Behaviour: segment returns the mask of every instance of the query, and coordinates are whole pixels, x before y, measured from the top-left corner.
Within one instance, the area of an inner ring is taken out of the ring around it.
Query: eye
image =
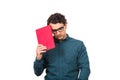
[[[56,31],[62,32],[64,28],[64,27],[64,26],[57,29],[52,29],[52,32],[54,33],[58,32]]]
[[[59,30],[61,30],[65,27],[60,27]]]

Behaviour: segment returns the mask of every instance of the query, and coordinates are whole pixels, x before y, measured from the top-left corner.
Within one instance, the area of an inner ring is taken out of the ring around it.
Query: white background
[[[119,53],[120,55],[120,28],[119,30],[120,24],[120,4],[119,0],[0,0],[0,80],[44,80],[44,77],[45,73],[38,77],[34,75],[33,68],[33,64],[35,57],[35,50],[37,45],[37,41],[35,31],[35,29],[46,25],[47,18],[53,13],[58,12],[59,12],[65,15],[68,21],[68,27],[67,32],[70,36],[81,40],[84,41],[85,45],[86,45],[90,61],[91,69],[91,73],[89,79],[90,80],[120,80],[120,61],[119,63],[120,58]]]

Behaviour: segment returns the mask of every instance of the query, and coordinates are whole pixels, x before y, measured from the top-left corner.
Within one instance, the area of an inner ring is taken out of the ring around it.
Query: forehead
[[[57,23],[55,24],[51,23],[49,24],[52,28],[53,29],[57,29],[64,26],[64,24],[62,23]]]

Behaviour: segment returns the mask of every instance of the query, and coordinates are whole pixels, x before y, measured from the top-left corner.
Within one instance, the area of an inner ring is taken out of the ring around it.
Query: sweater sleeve
[[[87,53],[86,48],[83,42],[82,41],[82,45],[79,49],[79,51],[78,55],[79,53],[78,58],[78,65],[80,73],[79,76],[78,80],[88,80],[89,74],[90,74],[90,70],[89,61]]]
[[[33,69],[34,67],[34,73],[38,76],[40,76],[43,72],[44,68],[46,67],[45,64],[45,60],[43,58],[40,60],[35,59]]]

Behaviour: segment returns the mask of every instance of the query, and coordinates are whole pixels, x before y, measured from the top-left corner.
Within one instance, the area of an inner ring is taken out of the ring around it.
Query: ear
[[[65,29],[67,29],[67,24],[65,24]]]

